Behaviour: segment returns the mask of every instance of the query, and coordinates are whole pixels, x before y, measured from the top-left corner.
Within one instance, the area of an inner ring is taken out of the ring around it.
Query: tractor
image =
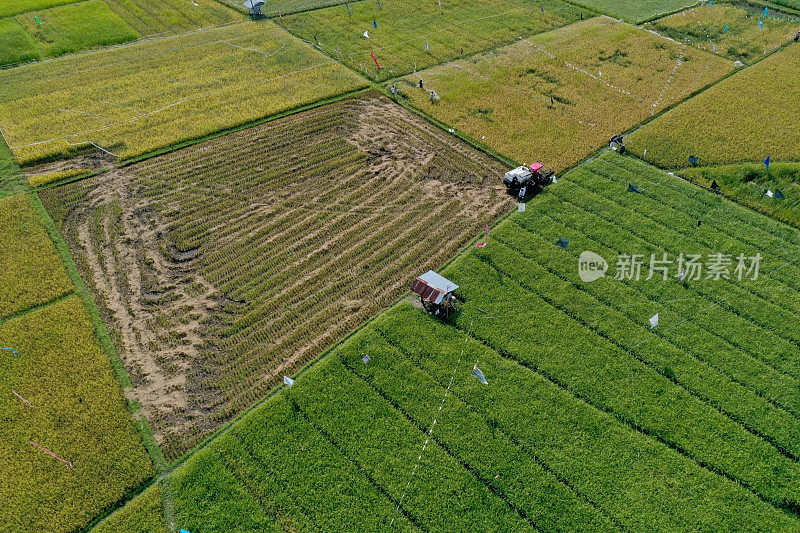
[[[424,274],[416,278],[411,288],[412,291],[420,296],[421,303],[424,309],[429,313],[441,318],[447,318],[455,307],[456,298],[453,293],[459,286],[433,271],[429,271]]]
[[[509,191],[509,193],[522,199],[530,192],[537,188],[542,188],[551,182],[555,174],[554,170],[539,162],[537,162],[527,167],[523,165],[505,173],[503,181]]]

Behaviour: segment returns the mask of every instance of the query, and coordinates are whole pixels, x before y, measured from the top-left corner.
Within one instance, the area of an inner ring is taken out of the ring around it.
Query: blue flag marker
[[[379,9],[382,9],[382,6],[380,0],[377,0],[379,7]]]
[[[373,21],[373,27],[376,28],[377,28],[377,23],[375,18]]]
[[[758,21],[758,22],[761,29],[763,29],[763,24],[760,18]]]
[[[18,354],[18,353],[15,349],[3,347],[0,347],[0,350],[6,350],[11,351],[16,357]]]
[[[345,3],[348,13],[349,14],[351,15],[352,14],[349,8],[349,4],[347,2]]]
[[[767,170],[769,170],[770,162],[770,156],[768,156],[763,162],[765,165]]]
[[[724,31],[728,31],[728,25],[725,25],[724,30]]]
[[[766,17],[768,13],[768,6],[765,6],[764,13],[764,17]]]
[[[184,529],[180,529],[180,533],[190,533],[190,532]]]
[[[427,39],[426,38],[425,48],[426,52],[429,48],[429,44]]]

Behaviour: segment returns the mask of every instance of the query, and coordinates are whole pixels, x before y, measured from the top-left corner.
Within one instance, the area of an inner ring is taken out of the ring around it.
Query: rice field
[[[0,18],[9,17],[21,13],[53,7],[66,4],[74,3],[80,0],[0,0]]]
[[[778,0],[767,7],[746,1],[622,0],[278,0],[262,5],[263,17],[251,21],[240,0],[0,0],[0,348],[0,532],[106,533],[363,531],[492,532],[800,531],[800,120],[796,0]],[[458,285],[455,311],[442,319],[428,314],[410,284],[429,269]],[[539,161],[556,169],[556,180],[523,199],[512,198],[500,179],[510,167]],[[607,148],[616,134],[626,134],[623,156]]]
[[[700,3],[689,0],[639,0],[634,2],[625,0],[579,0],[578,4],[586,6],[605,14],[632,22],[639,22],[688,7],[692,5],[696,5]]]
[[[15,18],[38,42],[46,56],[53,57],[89,48],[116,44],[136,40],[140,35],[112,11],[103,0],[88,0],[77,3],[19,15]]]
[[[558,170],[568,168],[606,144],[612,135],[623,132],[731,71],[733,64],[718,57],[605,17],[598,17],[546,33],[519,40],[514,44],[483,54],[444,64],[388,84],[396,86],[400,96],[418,109],[507,157],[525,165],[539,160]],[[431,99],[432,90],[439,99]],[[425,87],[418,88],[421,79]]]
[[[283,374],[294,372],[401,295],[413,273],[441,265],[512,204],[498,181],[506,168],[375,93],[367,93],[141,162],[125,169],[42,192],[50,213],[64,233],[85,279],[92,285],[110,329],[117,331],[118,348],[135,385],[135,393],[167,458],[171,461],[281,383]]]
[[[735,74],[638,129],[628,137],[628,148],[637,155],[663,168],[681,168],[690,166],[689,156],[696,156],[700,166],[763,161],[768,156],[775,162],[800,160],[800,108],[797,95],[800,89],[800,80],[796,75],[796,66],[800,58],[800,46],[790,45],[752,66]]]
[[[441,6],[434,2],[419,3],[408,0],[390,0],[383,2],[369,0],[350,3],[273,19],[277,23],[370,79],[379,81],[393,78],[514,42],[522,35],[531,35],[551,30],[591,16],[591,12],[560,0],[546,0],[534,2],[530,0],[475,0],[468,2],[442,1]],[[414,17],[406,16],[413,11]]]
[[[26,196],[20,195],[0,199],[0,282],[0,319],[59,298],[72,291],[72,285],[51,241]]]
[[[68,532],[87,526],[95,517],[116,504],[153,474],[153,468],[133,425],[119,386],[80,299],[74,295],[20,317],[0,322],[0,337],[4,344],[15,347],[18,352],[16,356],[4,351],[0,368],[0,402],[4,423],[0,428],[0,473],[5,481],[0,487],[0,530],[12,532],[36,531]]]
[[[707,167],[689,167],[677,172],[681,177],[708,188],[715,183],[721,193],[742,204],[796,227],[800,227],[800,165],[796,163],[771,163],[769,169],[762,163],[723,165]],[[785,198],[776,197],[777,192],[782,192]]]
[[[268,21],[259,23],[247,22],[90,53],[25,66],[0,72],[0,129],[19,163],[24,164],[47,158],[64,157],[81,150],[94,149],[93,143],[122,158],[129,158],[179,142],[200,137],[315,101],[364,87],[366,82],[331,59],[309,48]]]
[[[0,368],[0,408],[4,422],[0,427],[0,473],[5,481],[0,488],[0,530],[14,532],[40,530],[66,533],[87,526],[96,516],[118,503],[153,474],[152,466],[133,424],[119,385],[81,299],[74,294],[75,290],[49,237],[26,194],[0,199],[0,279],[0,343],[3,347]]]
[[[32,36],[15,20],[11,18],[0,19],[0,66],[9,65],[27,61],[32,61],[41,58],[41,52]]]
[[[234,22],[243,18],[239,12],[216,0],[105,0],[111,9],[130,26],[143,36],[147,36],[172,32],[183,32],[190,31],[203,27],[220,25]]]
[[[726,3],[698,6],[644,25],[645,28],[654,30],[676,40],[732,60],[747,63],[761,59],[768,53],[791,40],[800,26],[797,19],[778,12],[768,10],[768,16],[764,17],[764,6],[743,3]]]
[[[638,161],[607,153],[563,175],[559,181],[492,229],[487,246],[466,252],[442,271],[459,286],[464,302],[452,323],[442,322],[405,300],[384,312],[319,362],[296,377],[296,382],[259,406],[173,473],[169,485],[174,497],[176,526],[201,531],[241,527],[266,531],[319,529],[344,530],[357,523],[372,531],[387,526],[421,531],[485,530],[596,531],[715,530],[794,530],[798,528],[798,367],[798,266],[792,263],[800,244],[799,231],[732,203]],[[677,279],[674,269],[669,278],[615,279],[615,259],[620,252],[677,256],[679,251],[706,255],[714,251],[763,255],[759,279]],[[582,250],[593,250],[612,264],[607,276],[587,284],[578,277],[578,260]],[[487,386],[470,374],[476,365],[487,378]],[[560,236],[570,240],[566,251],[555,244]],[[629,182],[640,187],[640,194],[626,193]],[[655,312],[661,316],[656,328],[647,322]]]

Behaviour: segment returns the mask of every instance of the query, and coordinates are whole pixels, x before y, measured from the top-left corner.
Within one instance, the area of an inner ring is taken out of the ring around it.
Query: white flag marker
[[[365,38],[369,38],[368,31],[369,30],[365,31],[363,35]]]
[[[766,197],[767,196],[771,198],[774,197],[774,193],[770,190],[769,189],[766,193]]]
[[[486,385],[489,383],[488,382],[485,377],[481,370],[475,365],[474,367],[471,375],[476,377],[482,384]]]
[[[289,386],[291,388],[294,383],[295,380],[286,376],[284,376],[284,384]]]
[[[526,207],[524,203],[519,203],[518,206],[518,212],[525,212],[525,207]]]
[[[659,322],[659,315],[657,312],[654,316],[649,319],[651,329],[657,326]]]

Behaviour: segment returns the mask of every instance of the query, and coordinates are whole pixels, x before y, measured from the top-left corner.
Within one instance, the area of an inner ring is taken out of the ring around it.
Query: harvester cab
[[[626,150],[624,144],[624,139],[622,135],[617,135],[612,137],[609,143],[609,147],[612,151],[616,151],[620,154],[624,154]]]
[[[456,298],[453,293],[459,287],[454,283],[433,271],[428,272],[416,278],[411,288],[413,292],[419,295],[423,308],[429,313],[441,317],[447,317],[454,310]]]
[[[551,182],[555,173],[553,169],[538,162],[527,167],[523,166],[518,167],[508,172],[504,176],[503,181],[510,193],[517,196],[521,199],[525,197],[529,191],[530,192],[537,188],[542,188]]]

